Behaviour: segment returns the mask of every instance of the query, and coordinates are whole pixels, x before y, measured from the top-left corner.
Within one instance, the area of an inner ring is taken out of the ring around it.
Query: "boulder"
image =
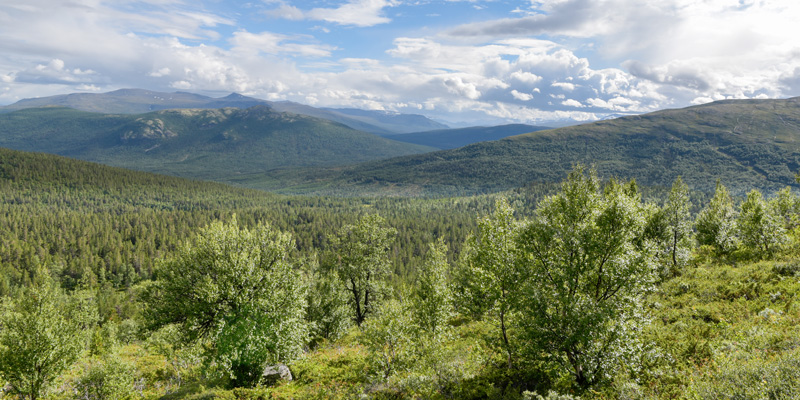
[[[262,374],[262,380],[266,386],[270,386],[275,384],[280,381],[291,381],[293,378],[289,367],[281,363],[275,365],[267,366]]]

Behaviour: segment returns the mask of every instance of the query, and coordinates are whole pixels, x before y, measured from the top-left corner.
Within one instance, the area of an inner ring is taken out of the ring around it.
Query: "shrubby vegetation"
[[[145,303],[144,314],[152,330],[170,324],[179,324],[185,342],[202,342],[207,349],[209,361],[230,377],[234,386],[251,386],[257,382],[266,366],[279,362],[290,362],[300,355],[308,334],[308,327],[305,320],[305,288],[289,257],[293,244],[289,235],[274,230],[266,224],[258,225],[253,230],[239,228],[234,217],[229,224],[217,222],[200,231],[194,243],[181,249],[176,256],[157,269],[155,282],[145,287],[143,298]]]
[[[681,179],[660,191],[613,179],[603,182],[594,171],[576,168],[558,188],[532,187],[498,196],[427,200],[294,198],[112,169],[45,156],[7,152],[0,161],[1,206],[0,289],[0,383],[12,391],[5,396],[35,399],[211,398],[242,399],[285,398],[634,399],[795,398],[800,390],[798,359],[800,271],[798,225],[800,198],[790,190],[733,198],[720,181],[712,199],[691,193]],[[260,379],[264,368],[287,362],[295,380],[271,385]]]
[[[44,396],[56,378],[74,363],[80,356],[86,346],[88,337],[86,333],[96,322],[97,317],[88,300],[82,294],[66,295],[44,274],[40,279],[31,286],[20,288],[16,296],[3,298],[3,308],[0,315],[0,375],[10,384],[11,394],[17,394],[25,399],[35,400]]]

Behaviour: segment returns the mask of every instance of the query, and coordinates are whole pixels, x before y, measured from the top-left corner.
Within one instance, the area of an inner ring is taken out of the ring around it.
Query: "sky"
[[[98,93],[127,87],[167,92],[186,91],[218,97],[234,92],[271,101],[289,100],[318,107],[349,107],[426,115],[443,121],[481,124],[518,122],[533,124],[560,120],[591,121],[613,116],[688,106],[723,99],[800,97],[800,3],[795,0],[545,0],[514,1],[490,0],[261,0],[241,1],[203,0],[1,0],[0,5],[0,105],[28,98],[80,92]]]

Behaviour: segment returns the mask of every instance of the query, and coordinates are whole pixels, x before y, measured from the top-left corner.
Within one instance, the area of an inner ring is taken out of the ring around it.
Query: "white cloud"
[[[800,17],[800,6],[792,2],[754,1],[740,4],[732,0],[553,0],[531,1],[511,18],[459,26],[439,33],[430,28],[423,37],[408,31],[380,54],[332,46],[341,31],[367,33],[372,31],[349,29],[399,22],[401,14],[391,15],[388,9],[402,4],[394,0],[333,0],[317,3],[325,6],[303,8],[299,2],[266,1],[270,15],[292,21],[327,21],[301,23],[303,35],[278,30],[286,21],[272,21],[275,31],[264,30],[271,24],[238,25],[231,16],[247,18],[234,12],[213,13],[179,0],[146,0],[148,4],[102,0],[5,0],[0,6],[0,103],[26,96],[46,95],[79,90],[109,90],[122,87],[203,91],[209,94],[234,91],[266,99],[311,102],[318,106],[344,106],[412,112],[417,109],[441,118],[498,118],[527,122],[567,118],[590,121],[611,113],[633,113],[728,98],[775,97],[800,94],[800,43],[790,39]]]
[[[661,99],[660,107],[672,104],[685,104],[699,98],[782,97],[800,91],[794,72],[800,65],[800,43],[791,40],[787,33],[795,31],[800,15],[800,3],[784,1],[675,0],[546,0],[531,2],[530,9],[519,12],[523,16],[461,25],[445,32],[446,37],[478,43],[521,37],[547,38],[560,47],[584,46],[607,63],[616,63],[631,73],[625,78],[629,83],[637,80],[653,82],[648,93],[640,93],[655,99]]]
[[[574,91],[576,87],[574,84],[566,82],[555,82],[550,85],[550,86],[556,88],[558,88],[564,91],[570,91],[568,92]]]
[[[91,70],[84,70],[77,68],[71,70],[67,68],[64,60],[56,58],[51,60],[46,64],[39,64],[32,68],[16,72],[14,75],[14,81],[22,83],[47,84],[78,84],[87,82],[91,82],[94,78],[95,72]]]
[[[277,8],[266,11],[266,14],[270,16],[291,20],[301,20],[306,18],[302,10],[294,6],[286,4],[280,4]]]
[[[524,101],[528,101],[532,100],[534,96],[528,93],[522,93],[516,90],[512,90],[511,93],[514,98],[518,100]]]
[[[190,82],[186,81],[175,81],[170,84],[171,87],[176,89],[183,90],[187,90],[192,89],[192,85]]]
[[[292,20],[301,20],[305,19],[325,21],[341,25],[363,27],[367,27],[391,22],[390,18],[384,16],[384,9],[395,5],[393,1],[387,0],[351,0],[334,8],[314,8],[310,10],[304,11],[294,6],[281,2],[278,7],[267,11],[266,14],[270,16]]]
[[[510,74],[510,78],[517,81],[528,84],[535,84],[541,81],[542,77],[527,71],[516,71]]]
[[[89,84],[83,84],[78,86],[77,85],[77,89],[81,91],[98,92],[102,90],[101,88],[95,85]]]
[[[171,71],[169,67],[164,67],[150,73],[149,76],[158,78],[170,75]]]
[[[263,32],[256,34],[241,30],[234,33],[230,41],[233,47],[233,52],[252,52],[256,53],[261,52],[271,54],[292,53],[304,56],[315,57],[328,57],[335,48],[329,45],[315,44],[302,44],[295,41],[300,38],[292,38],[288,36],[269,32]]]

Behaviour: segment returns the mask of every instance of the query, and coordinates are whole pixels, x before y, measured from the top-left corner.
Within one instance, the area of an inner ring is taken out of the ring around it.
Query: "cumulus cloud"
[[[669,98],[674,105],[721,98],[774,97],[798,92],[794,70],[800,66],[800,44],[787,39],[787,32],[793,31],[800,16],[800,4],[791,2],[740,1],[714,0],[699,2],[679,0],[545,0],[531,2],[530,8],[517,10],[518,17],[465,24],[445,31],[443,37],[480,43],[518,37],[548,38],[558,46],[568,47],[580,42],[607,63],[619,65],[628,75],[627,80],[649,81],[657,93],[653,98]]]
[[[613,113],[634,113],[721,99],[777,97],[800,93],[800,43],[786,38],[800,19],[800,5],[790,2],[735,2],[728,0],[550,0],[530,1],[506,18],[417,33],[386,39],[388,45],[378,53],[360,53],[331,39],[338,31],[370,33],[368,27],[400,21],[400,14],[419,3],[390,0],[336,0],[318,8],[303,8],[281,0],[258,3],[272,16],[283,20],[244,26],[233,20],[242,14],[204,11],[179,0],[147,0],[147,4],[96,0],[6,0],[0,8],[0,102],[10,102],[24,96],[133,87],[200,91],[209,94],[234,91],[271,100],[291,100],[323,106],[341,106],[424,113],[438,118],[508,120],[532,123],[555,119],[594,120]],[[281,24],[302,24],[302,34],[279,31]],[[390,7],[399,7],[396,15],[388,14]]]
[[[91,70],[85,70],[78,68],[67,68],[65,62],[60,59],[52,59],[46,64],[38,64],[33,68],[20,71],[15,74],[14,81],[20,83],[60,84],[77,84],[87,82],[91,82],[94,78],[95,72]]]
[[[516,90],[512,90],[511,93],[514,98],[521,101],[529,101],[533,99],[535,97],[531,94],[527,93],[523,93]]]

